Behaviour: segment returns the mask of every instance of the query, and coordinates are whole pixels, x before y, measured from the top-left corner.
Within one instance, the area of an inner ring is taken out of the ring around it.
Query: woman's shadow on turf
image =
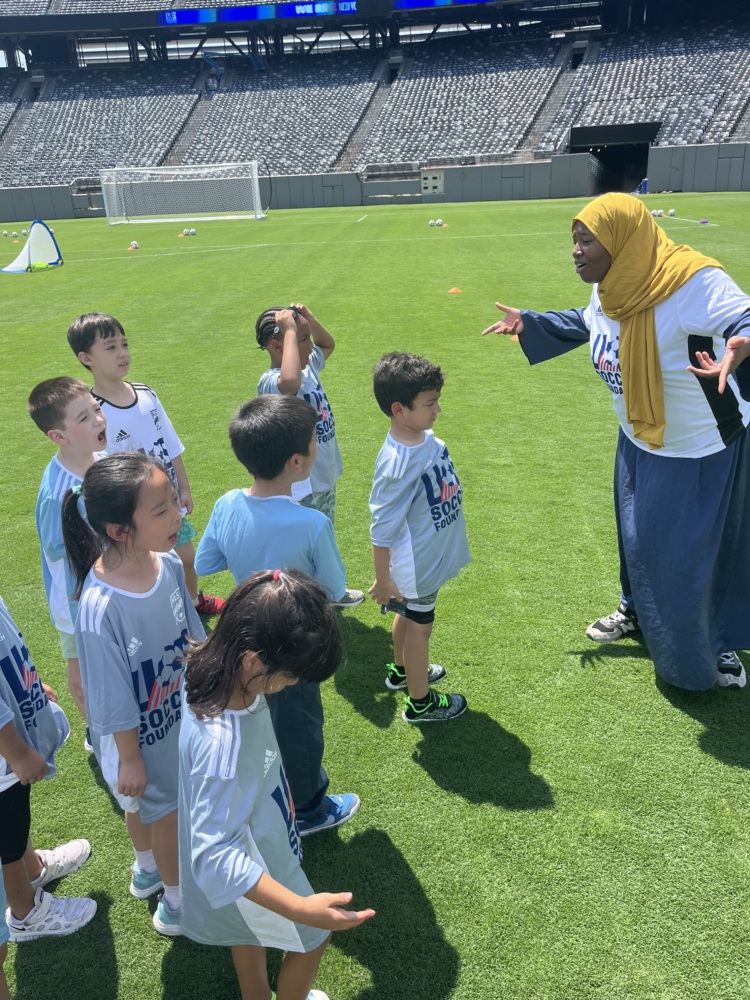
[[[698,737],[698,744],[705,753],[730,766],[750,769],[750,727],[748,721],[747,690],[726,690],[718,688],[700,692],[691,692],[674,687],[657,676],[657,688],[673,706],[698,721],[705,727]],[[746,670],[750,670],[750,659],[746,653],[740,655]]]
[[[391,630],[377,626],[369,626],[353,617],[342,616],[341,625],[346,658],[334,676],[334,682],[337,692],[348,701],[357,712],[378,728],[385,729],[389,727],[400,708],[397,697],[385,688],[386,665],[393,658]]]

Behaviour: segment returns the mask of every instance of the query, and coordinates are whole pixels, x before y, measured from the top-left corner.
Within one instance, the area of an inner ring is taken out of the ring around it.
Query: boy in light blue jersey
[[[60,377],[47,380],[37,385],[31,392],[28,403],[30,416],[39,429],[58,447],[58,451],[44,471],[36,503],[36,524],[40,542],[43,580],[51,617],[58,632],[63,657],[67,660],[67,678],[69,690],[82,716],[86,719],[86,709],[74,636],[77,602],[72,597],[75,590],[75,580],[65,553],[62,532],[62,499],[68,489],[80,484],[86,471],[107,447],[106,420],[99,404],[90,394],[87,386],[76,378]]]
[[[360,591],[345,591],[345,569],[334,538],[332,522],[322,512],[301,506],[291,495],[292,484],[306,479],[315,460],[317,448],[316,412],[297,396],[262,395],[243,404],[229,426],[230,439],[235,455],[255,480],[251,488],[231,491],[217,501],[196,553],[196,569],[201,576],[229,569],[238,585],[257,571],[272,569],[297,569],[312,577],[325,592],[333,605],[343,607],[361,603],[365,595]],[[301,683],[269,698],[269,706],[292,792],[302,835],[339,825],[353,815],[360,802],[355,795],[327,796],[328,778],[323,766],[323,709],[318,685]]]
[[[273,307],[263,312],[256,322],[256,339],[260,348],[268,352],[273,366],[260,377],[257,388],[258,395],[269,394],[295,395],[313,407],[317,415],[316,431],[317,456],[306,479],[293,485],[292,496],[303,504],[323,512],[333,521],[335,517],[336,482],[344,469],[336,436],[335,422],[328,398],[320,380],[320,374],[335,348],[335,343],[330,334],[305,305],[295,304],[288,307]]]
[[[429,663],[429,645],[439,588],[470,561],[462,504],[463,492],[445,443],[434,436],[432,426],[440,410],[439,401],[444,381],[441,369],[423,358],[403,353],[385,354],[374,368],[374,392],[380,408],[391,420],[390,430],[377,459],[370,503],[375,580],[369,592],[382,608],[396,613],[393,628],[394,662],[388,666],[386,685],[391,690],[409,688],[402,715],[410,723],[451,720],[466,711],[467,701],[461,694],[439,695],[428,687],[447,676],[442,666]]]

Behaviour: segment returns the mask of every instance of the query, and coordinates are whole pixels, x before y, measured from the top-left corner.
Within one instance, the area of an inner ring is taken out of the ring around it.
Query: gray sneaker
[[[60,845],[52,850],[37,850],[36,852],[43,866],[42,873],[30,883],[35,889],[44,886],[53,881],[78,871],[89,857],[91,853],[91,845],[87,840],[80,838]]]
[[[638,620],[634,612],[621,603],[615,612],[592,623],[586,631],[586,636],[596,642],[607,643],[619,640],[626,635],[639,630]]]
[[[97,901],[87,898],[57,897],[38,887],[34,899],[34,907],[23,920],[16,920],[12,915],[9,907],[6,911],[6,920],[11,941],[18,943],[50,936],[63,936],[71,934],[87,924],[95,915],[97,908]]]
[[[733,651],[727,651],[720,654],[717,663],[717,684],[723,687],[740,689],[745,687],[746,683],[746,673],[743,665],[737,653]]]
[[[353,607],[361,604],[364,600],[364,592],[352,589],[346,589],[342,597],[337,601],[330,601],[331,606],[343,608]]]
[[[430,689],[430,701],[426,707],[420,710],[416,708],[411,698],[407,696],[404,701],[404,708],[402,712],[403,719],[412,724],[419,724],[440,721],[450,721],[464,713],[468,705],[465,697],[459,694],[452,694],[446,695]]]

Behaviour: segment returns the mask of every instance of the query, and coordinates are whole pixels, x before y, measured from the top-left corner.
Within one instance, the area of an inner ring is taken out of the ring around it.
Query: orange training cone
[[[457,287],[454,287],[449,290],[449,294],[459,294],[461,293],[461,289]]]

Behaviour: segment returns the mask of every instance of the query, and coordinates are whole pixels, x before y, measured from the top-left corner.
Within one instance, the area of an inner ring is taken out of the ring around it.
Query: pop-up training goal
[[[36,220],[31,223],[26,243],[16,259],[10,264],[0,269],[0,273],[18,273],[31,272],[61,265],[63,261],[58,245],[52,232],[43,220]]]

